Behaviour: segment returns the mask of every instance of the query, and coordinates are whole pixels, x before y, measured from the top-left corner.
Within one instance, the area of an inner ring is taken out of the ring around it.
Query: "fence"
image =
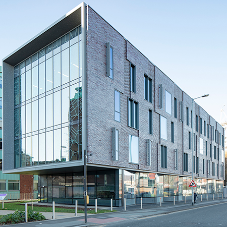
[[[5,196],[5,200],[29,200],[38,199],[38,192],[34,193],[23,193],[17,192],[19,193],[14,193],[8,192],[6,198]]]

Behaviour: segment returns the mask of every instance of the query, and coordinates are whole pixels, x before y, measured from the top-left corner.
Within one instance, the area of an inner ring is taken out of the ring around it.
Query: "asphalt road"
[[[204,207],[200,207],[188,210],[182,211],[177,211],[173,213],[167,214],[162,214],[155,216],[149,217],[149,216],[136,219],[126,220],[122,222],[115,223],[106,225],[104,226],[113,227],[111,226],[118,227],[144,227],[148,226],[157,227],[155,226],[162,227],[168,227],[172,226],[177,227],[197,226],[201,227],[206,226],[227,226],[227,203],[223,203],[225,204],[212,205]]]

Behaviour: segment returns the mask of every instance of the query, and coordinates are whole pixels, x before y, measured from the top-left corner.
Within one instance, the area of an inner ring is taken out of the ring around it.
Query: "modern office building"
[[[8,195],[4,198],[7,199],[24,199],[37,198],[38,192],[38,187],[37,189],[38,183],[38,176],[29,175],[11,174],[3,174],[2,171],[2,66],[0,66],[0,194],[6,194]]]
[[[222,193],[224,177],[224,128],[201,107],[115,29],[89,6],[82,3],[8,56],[3,61],[3,173],[30,173],[39,175],[39,184],[40,202],[49,202],[53,201],[72,204],[77,200],[83,203],[83,153],[87,150],[88,192],[91,205],[97,197],[100,205],[109,204],[112,197],[115,206],[122,205],[123,198],[127,198],[127,204],[136,203],[137,198],[142,196],[147,203],[153,203],[160,199],[171,200],[175,195],[178,200],[182,200],[184,195],[190,195],[191,191],[189,185],[193,170],[198,193],[212,195]]]

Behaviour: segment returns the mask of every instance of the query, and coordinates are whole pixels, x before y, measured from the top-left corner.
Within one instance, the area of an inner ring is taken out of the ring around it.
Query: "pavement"
[[[198,199],[196,203],[192,206],[191,201],[187,201],[187,204],[183,201],[174,203],[172,202],[163,202],[160,207],[160,204],[143,204],[142,210],[140,205],[133,205],[127,206],[126,210],[125,212],[124,207],[112,207],[116,212],[111,212],[99,214],[88,214],[86,225],[84,219],[84,213],[78,213],[78,216],[76,218],[74,213],[61,213],[55,212],[55,220],[52,219],[52,212],[41,212],[46,218],[47,220],[39,222],[28,223],[24,223],[25,225],[36,226],[42,224],[42,227],[50,227],[50,225],[54,225],[54,227],[75,226],[102,226],[115,223],[117,227],[118,223],[126,220],[130,220],[156,216],[163,214],[167,214],[185,210],[196,209],[203,207],[210,206],[227,203],[227,199],[225,198],[223,199],[219,199],[207,201],[208,200],[201,201]],[[0,210],[0,215],[4,215],[9,213],[13,213],[15,211],[5,210]],[[110,209],[110,207],[101,207],[101,206],[97,209]],[[59,206],[63,206],[68,207],[74,205],[67,205],[59,204]],[[93,206],[89,206],[88,209],[95,207]],[[46,205],[50,206],[50,204],[46,204]],[[55,205],[58,206],[58,204]]]

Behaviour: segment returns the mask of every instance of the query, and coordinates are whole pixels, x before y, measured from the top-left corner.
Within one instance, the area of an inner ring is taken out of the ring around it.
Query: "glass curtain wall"
[[[77,160],[82,159],[82,75],[81,26],[66,34],[14,67],[14,116],[15,160],[15,168],[36,165]]]

